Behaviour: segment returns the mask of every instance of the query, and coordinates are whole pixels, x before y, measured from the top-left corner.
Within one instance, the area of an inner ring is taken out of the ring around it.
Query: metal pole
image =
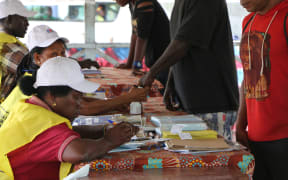
[[[85,0],[85,44],[95,44],[95,17],[96,13],[95,8],[96,10],[96,4],[95,0]],[[86,48],[85,50],[85,54],[86,58],[89,58],[93,60],[95,59],[95,52],[92,51],[94,50],[90,48]]]

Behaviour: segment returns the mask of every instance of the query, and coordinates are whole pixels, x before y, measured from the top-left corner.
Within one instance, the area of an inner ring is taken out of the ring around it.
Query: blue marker
[[[114,121],[112,120],[111,120],[108,119],[108,122],[114,125],[118,124]]]

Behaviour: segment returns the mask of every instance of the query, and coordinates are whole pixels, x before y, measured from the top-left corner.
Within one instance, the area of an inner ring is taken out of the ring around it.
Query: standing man
[[[167,16],[163,9],[157,0],[115,0],[119,5],[124,6],[129,2],[129,6],[132,18],[132,33],[130,45],[130,50],[128,58],[127,63],[118,65],[117,68],[124,68],[128,69],[132,68],[134,74],[144,74],[139,70],[143,68],[142,61],[145,55],[145,62],[146,66],[150,68],[162,54],[164,52],[170,41],[169,28],[169,21]],[[158,80],[165,86],[167,80],[168,72],[168,68],[164,68],[157,74],[156,79]]]
[[[227,139],[231,140],[231,127],[236,119],[236,111],[238,108],[238,91],[236,69],[234,57],[232,37],[226,2],[225,0],[175,0],[174,8],[172,14],[170,25],[171,35],[171,42],[163,54],[152,67],[149,72],[141,78],[139,84],[143,86],[150,86],[159,72],[165,68],[171,67],[170,77],[166,87],[166,91],[164,95],[165,104],[168,109],[173,109],[173,98],[177,97],[183,110],[192,114],[197,114],[207,121],[210,128],[216,130]],[[224,123],[222,116],[228,117]]]
[[[16,84],[15,82],[17,66],[18,66],[24,56],[28,53],[28,49],[16,38],[18,37],[23,38],[25,35],[29,24],[27,18],[33,16],[34,12],[29,12],[19,0],[2,0],[0,3],[0,73],[1,81],[0,94],[1,102],[7,97]]]
[[[241,100],[236,129],[236,137],[238,142],[250,148],[255,158],[255,167],[253,177],[254,180],[284,180],[288,179],[287,169],[288,153],[288,95],[287,91],[288,81],[288,38],[287,34],[288,24],[287,18],[288,14],[288,0],[241,0],[242,5],[250,14],[246,16],[243,22],[243,31],[240,49],[240,56],[243,64],[244,74],[244,79],[241,90]],[[246,130],[248,125],[248,134]]]

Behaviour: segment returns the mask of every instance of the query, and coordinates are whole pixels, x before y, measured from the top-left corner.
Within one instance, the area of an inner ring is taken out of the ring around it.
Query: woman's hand
[[[147,99],[147,95],[150,89],[150,87],[140,88],[134,87],[130,89],[129,94],[128,94],[132,101],[146,101]]]
[[[122,144],[126,142],[129,142],[132,136],[133,137],[139,130],[139,128],[132,125],[132,124],[126,122],[122,122],[118,124],[111,128],[107,128],[105,132],[104,138],[108,141],[112,143],[112,144],[116,146],[120,146]]]

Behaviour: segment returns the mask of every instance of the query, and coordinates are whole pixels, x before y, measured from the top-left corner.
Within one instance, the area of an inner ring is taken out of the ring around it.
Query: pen
[[[112,120],[111,120],[108,119],[108,122],[114,125],[118,124],[114,121]]]

